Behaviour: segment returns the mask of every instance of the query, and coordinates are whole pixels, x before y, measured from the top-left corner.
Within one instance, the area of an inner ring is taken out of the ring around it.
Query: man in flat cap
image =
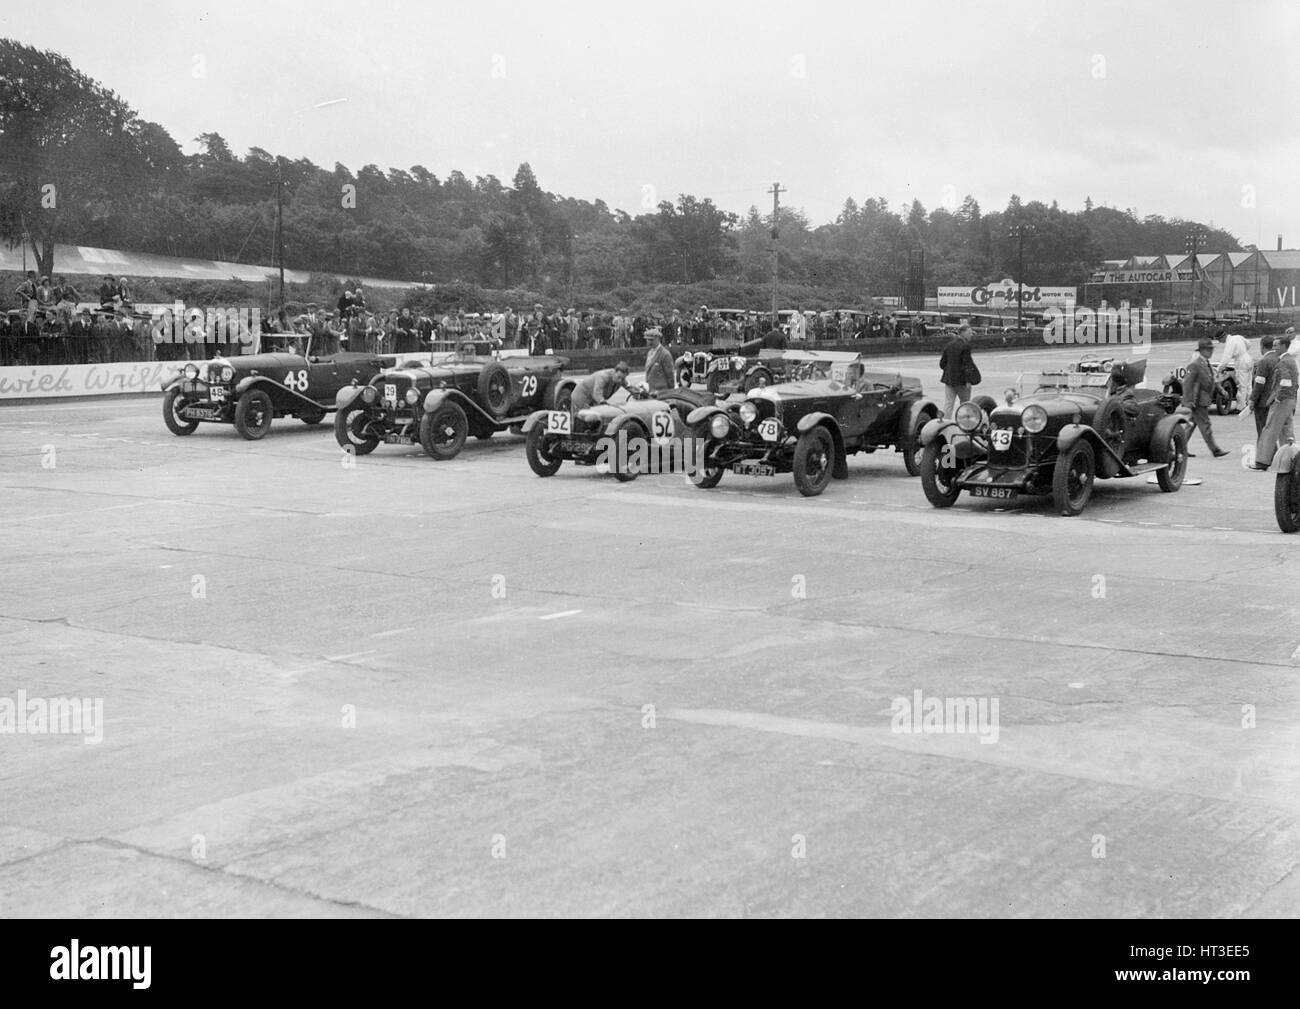
[[[1209,363],[1215,344],[1211,338],[1202,336],[1197,345],[1197,355],[1188,367],[1183,387],[1182,406],[1190,411],[1192,421],[1201,433],[1209,449],[1216,458],[1228,455],[1227,451],[1220,448],[1214,440],[1208,410],[1213,400],[1215,388],[1214,375]]]
[[[674,363],[671,353],[662,345],[662,331],[655,327],[646,330],[645,336],[648,343],[648,350],[645,363],[645,382],[652,394],[676,387]]]

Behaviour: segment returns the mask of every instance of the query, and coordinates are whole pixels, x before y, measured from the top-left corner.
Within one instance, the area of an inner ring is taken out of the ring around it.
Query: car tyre
[[[436,460],[445,461],[455,458],[464,446],[468,431],[468,419],[463,409],[457,403],[444,401],[431,411],[425,412],[420,421],[419,436],[421,445],[427,455]]]
[[[934,418],[933,414],[926,412],[921,414],[915,427],[911,432],[907,432],[902,441],[902,449],[906,471],[910,477],[917,477],[921,472],[921,466],[923,451],[923,447],[921,443],[921,433],[927,423]]]
[[[696,444],[702,446],[700,453],[700,464],[689,475],[692,482],[696,487],[703,489],[710,489],[717,486],[726,471],[723,466],[706,467],[702,461],[708,458],[711,451],[716,443],[710,440],[704,427],[698,425],[691,434]]]
[[[1215,386],[1213,401],[1216,411],[1221,417],[1237,413],[1236,405],[1237,389],[1234,379],[1227,379],[1223,384]]]
[[[773,376],[770,370],[765,367],[757,367],[750,372],[746,377],[743,386],[743,391],[747,393],[755,389],[764,387],[773,383]]]
[[[178,410],[185,405],[185,401],[178,386],[168,389],[163,402],[163,415],[165,424],[170,432],[178,436],[186,436],[192,434],[198,427],[199,421],[184,420],[178,414]]]
[[[626,433],[625,438],[617,438],[615,443],[621,443],[620,448],[626,445],[626,456],[629,461],[638,454],[634,446],[640,443],[649,446],[648,432],[637,422],[629,422],[620,430],[620,434]],[[642,473],[635,466],[630,466],[625,469],[616,465],[611,471],[617,480],[624,483],[633,481]]]
[[[511,383],[509,371],[499,362],[493,361],[485,366],[479,376],[477,386],[478,400],[487,412],[495,419],[501,419],[508,415],[511,403]]]
[[[1277,474],[1275,481],[1274,494],[1275,517],[1282,532],[1290,534],[1300,531],[1300,467],[1296,467],[1293,460],[1291,472]]]
[[[959,497],[961,490],[956,481],[959,469],[955,467],[947,467],[943,465],[943,458],[946,453],[947,442],[940,438],[923,447],[920,464],[920,474],[922,486],[926,497],[935,508],[946,508],[952,506]]]
[[[381,439],[374,435],[363,435],[361,431],[368,412],[364,404],[358,402],[344,407],[336,413],[334,423],[336,440],[340,447],[356,455],[366,455],[374,451]]]
[[[559,457],[551,454],[551,450],[558,439],[553,436],[547,437],[544,424],[539,423],[528,431],[525,449],[526,457],[530,467],[537,476],[544,477],[553,476],[560,468],[563,460]]]
[[[835,465],[834,441],[829,431],[819,424],[798,437],[793,460],[793,476],[797,488],[803,496],[816,496],[822,493],[831,480]]]
[[[1053,502],[1060,514],[1067,516],[1077,516],[1084,510],[1090,498],[1094,486],[1096,468],[1095,453],[1092,446],[1087,440],[1080,439],[1058,456],[1053,475]]]
[[[1167,461],[1167,466],[1157,471],[1157,481],[1162,492],[1177,492],[1181,487],[1187,470],[1187,448],[1188,436],[1187,431],[1181,424],[1171,432],[1163,461]]]
[[[690,365],[684,365],[679,368],[677,375],[678,383],[682,388],[690,389],[692,383],[693,375],[692,369]]]
[[[319,424],[326,418],[326,410],[320,410],[320,411],[309,413],[299,415],[299,419],[305,424],[309,426],[314,426]]]
[[[262,389],[254,389],[240,397],[236,407],[234,420],[236,429],[242,437],[248,440],[261,440],[270,429],[274,416],[274,409],[270,396]]]

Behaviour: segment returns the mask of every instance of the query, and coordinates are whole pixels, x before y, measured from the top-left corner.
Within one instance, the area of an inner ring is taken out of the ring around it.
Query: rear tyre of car
[[[1279,527],[1283,533],[1295,533],[1300,530],[1300,468],[1293,468],[1290,472],[1278,473],[1275,480],[1274,497],[1275,516]]]
[[[633,462],[638,455],[645,457],[648,455],[648,434],[639,422],[629,422],[621,429],[620,434],[625,436],[614,439],[621,452],[625,448],[626,458],[616,460],[610,471],[619,482],[629,482],[636,479],[642,471]]]
[[[742,391],[749,392],[754,389],[764,387],[773,383],[773,377],[771,371],[764,367],[759,367],[752,370],[746,377]]]
[[[920,475],[923,450],[921,442],[921,432],[927,423],[933,419],[933,415],[927,412],[920,416],[914,429],[910,432],[906,433],[901,445],[906,471],[910,477],[914,477]]]
[[[433,410],[424,414],[421,419],[419,429],[420,443],[427,455],[436,460],[445,461],[455,458],[464,446],[468,430],[468,420],[463,409],[455,402],[443,402]]]
[[[1157,481],[1162,492],[1177,492],[1183,484],[1187,466],[1187,446],[1188,436],[1185,428],[1179,424],[1170,435],[1165,454],[1166,467],[1157,472]]]
[[[560,468],[562,459],[552,453],[558,440],[554,436],[548,437],[545,432],[545,424],[538,424],[527,432],[525,452],[529,465],[536,475],[543,477],[553,476]]]
[[[273,405],[269,395],[261,389],[254,389],[240,397],[235,410],[235,426],[240,435],[247,440],[260,440],[269,431],[274,415]]]
[[[1094,418],[1093,427],[1104,443],[1118,456],[1123,460],[1127,438],[1127,419],[1123,401],[1117,398],[1110,398],[1105,401],[1098,410]]]
[[[510,375],[504,365],[494,361],[485,366],[478,379],[477,388],[479,402],[490,415],[497,419],[507,416],[509,411],[511,399],[511,386]]]
[[[793,477],[797,488],[803,496],[816,496],[822,493],[831,480],[835,463],[834,440],[824,426],[816,426],[800,435],[796,445],[793,462]]]
[[[344,407],[336,413],[334,423],[336,440],[340,447],[356,455],[365,455],[374,451],[380,440],[377,436],[364,432],[367,410],[363,404],[355,403]]]
[[[1228,379],[1221,385],[1216,385],[1214,392],[1213,404],[1218,414],[1222,416],[1226,416],[1237,412],[1236,407],[1237,388],[1234,380]]]
[[[308,426],[314,426],[319,424],[326,418],[326,411],[320,410],[321,411],[310,413],[300,414],[299,419]]]
[[[992,396],[986,395],[981,395],[973,398],[973,402],[983,410],[986,414],[990,414],[997,406],[997,402]]]
[[[677,376],[679,386],[689,389],[691,387],[693,375],[691,365],[684,365],[679,368]]]
[[[1095,477],[1095,453],[1089,441],[1081,439],[1058,456],[1053,475],[1053,502],[1059,513],[1066,516],[1076,516],[1084,510],[1092,493]]]
[[[483,430],[475,432],[474,436],[477,440],[484,441],[491,440],[495,432],[491,430],[481,431]]]
[[[943,466],[948,444],[939,438],[923,447],[920,464],[920,474],[922,486],[926,497],[935,508],[946,508],[952,506],[960,496],[960,488],[957,483],[958,468]]]
[[[567,383],[559,387],[555,392],[553,402],[550,408],[557,411],[571,412],[573,390],[575,386],[571,383]]]
[[[199,422],[186,420],[179,416],[179,409],[185,405],[185,401],[178,386],[167,390],[163,403],[163,416],[165,424],[171,433],[178,436],[186,436],[191,434],[197,429]]]

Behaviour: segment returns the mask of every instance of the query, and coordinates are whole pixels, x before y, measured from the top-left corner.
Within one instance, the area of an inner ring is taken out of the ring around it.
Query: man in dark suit
[[[1208,337],[1202,337],[1197,344],[1197,356],[1189,367],[1185,376],[1182,399],[1182,407],[1190,411],[1192,421],[1201,433],[1207,446],[1216,458],[1228,455],[1227,451],[1220,448],[1214,440],[1208,410],[1214,398],[1215,380],[1209,361],[1214,349],[1214,341]]]
[[[1257,441],[1255,465],[1256,470],[1268,470],[1278,447],[1294,440],[1293,421],[1296,406],[1297,388],[1300,384],[1300,369],[1295,356],[1288,353],[1292,338],[1288,333],[1276,339],[1274,346],[1278,352],[1278,362],[1273,373],[1267,395],[1271,400],[1266,424]]]
[[[969,400],[971,392],[971,382],[975,369],[970,346],[971,326],[963,325],[951,341],[945,346],[939,363],[942,371],[941,381],[945,388],[945,403],[942,415],[950,418],[955,417],[956,406]]]
[[[1278,355],[1274,347],[1274,336],[1266,335],[1260,340],[1261,356],[1254,364],[1252,382],[1249,398],[1249,402],[1254,418],[1258,437],[1262,432],[1266,422],[1269,404],[1267,397],[1273,373],[1278,363]]]

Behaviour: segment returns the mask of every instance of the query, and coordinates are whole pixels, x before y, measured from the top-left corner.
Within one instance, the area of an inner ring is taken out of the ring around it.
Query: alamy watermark
[[[916,689],[911,698],[897,697],[891,703],[891,732],[906,734],[977,734],[981,744],[997,743],[999,734],[999,698],[924,696],[922,690]]]
[[[1133,309],[1125,306],[1116,309],[1103,306],[1095,310],[1068,305],[1064,308],[1050,308],[1044,314],[1049,321],[1043,327],[1044,341],[1049,344],[1126,344],[1141,345],[1150,343],[1152,326],[1150,308]]]
[[[0,697],[0,734],[25,734],[29,735],[60,734],[83,735],[85,744],[97,744],[103,740],[103,698],[27,697],[25,690],[18,690],[13,698]]]
[[[184,303],[177,301],[172,308],[157,309],[152,316],[152,340],[156,345],[167,344],[234,343],[251,345],[261,329],[261,313],[258,307],[186,309]]]

